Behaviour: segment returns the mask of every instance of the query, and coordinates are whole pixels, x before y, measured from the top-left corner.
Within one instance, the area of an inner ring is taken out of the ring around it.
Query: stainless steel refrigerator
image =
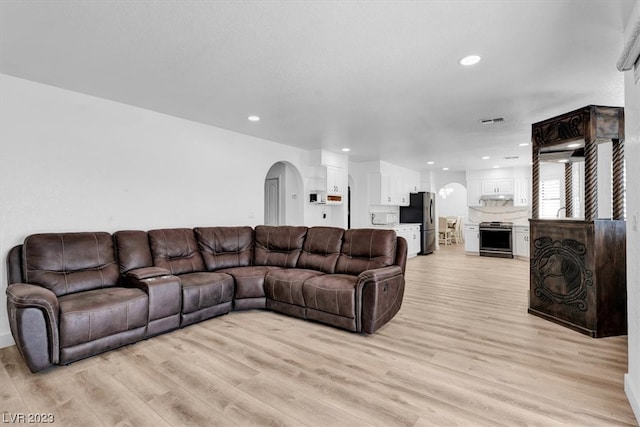
[[[420,223],[421,247],[420,255],[427,255],[435,252],[436,242],[435,193],[427,192],[410,193],[410,205],[405,207],[400,207],[400,223]]]

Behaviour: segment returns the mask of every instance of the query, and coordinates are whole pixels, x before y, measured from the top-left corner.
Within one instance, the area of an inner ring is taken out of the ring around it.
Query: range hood
[[[506,201],[515,199],[513,194],[486,194],[488,195],[483,195],[481,196],[481,200],[502,200]]]

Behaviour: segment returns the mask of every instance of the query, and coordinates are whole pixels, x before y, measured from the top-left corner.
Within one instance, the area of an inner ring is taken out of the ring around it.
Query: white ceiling
[[[614,68],[623,46],[623,27],[635,0],[388,1],[0,1],[1,69],[3,73],[101,97],[307,149],[322,148],[337,151],[348,146],[353,161],[381,159],[418,170],[449,168],[453,170],[529,165],[530,147],[519,147],[518,143],[529,142],[532,123],[590,104],[624,106],[623,74]],[[483,56],[481,64],[465,69],[457,61],[471,52]],[[482,125],[479,120],[504,116],[504,124]],[[246,120],[251,113],[262,117],[258,124]]]

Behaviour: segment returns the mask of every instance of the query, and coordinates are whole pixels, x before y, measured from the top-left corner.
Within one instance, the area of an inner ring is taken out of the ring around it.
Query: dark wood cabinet
[[[536,315],[563,325],[593,337],[601,337],[627,334],[626,286],[626,263],[625,222],[618,220],[596,220],[592,221],[566,220],[532,220],[530,221],[531,241],[530,297],[529,313]]]
[[[532,218],[530,222],[530,290],[529,313],[548,319],[594,337],[627,334],[626,279],[626,225],[624,219],[624,108],[591,105],[532,125]],[[570,154],[565,167],[565,208],[568,217],[573,217],[571,175],[571,161],[585,161],[584,205],[584,220],[572,219],[539,219],[540,164],[542,156],[559,153]],[[598,215],[598,144],[612,142],[612,219],[601,219]],[[573,149],[569,143],[584,140],[584,148]]]

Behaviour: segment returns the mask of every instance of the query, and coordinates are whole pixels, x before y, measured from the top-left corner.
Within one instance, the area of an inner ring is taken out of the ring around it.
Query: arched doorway
[[[303,183],[301,174],[295,166],[288,162],[282,161],[274,163],[266,174],[264,185],[264,221],[265,225],[299,225],[303,223]]]
[[[451,182],[442,186],[436,194],[437,200],[436,206],[437,206],[438,217],[455,218],[454,227],[452,231],[453,241],[460,242],[463,240],[463,231],[462,227],[468,214],[467,193],[466,187],[459,183],[455,182]],[[438,228],[440,233],[440,221],[438,221]]]

